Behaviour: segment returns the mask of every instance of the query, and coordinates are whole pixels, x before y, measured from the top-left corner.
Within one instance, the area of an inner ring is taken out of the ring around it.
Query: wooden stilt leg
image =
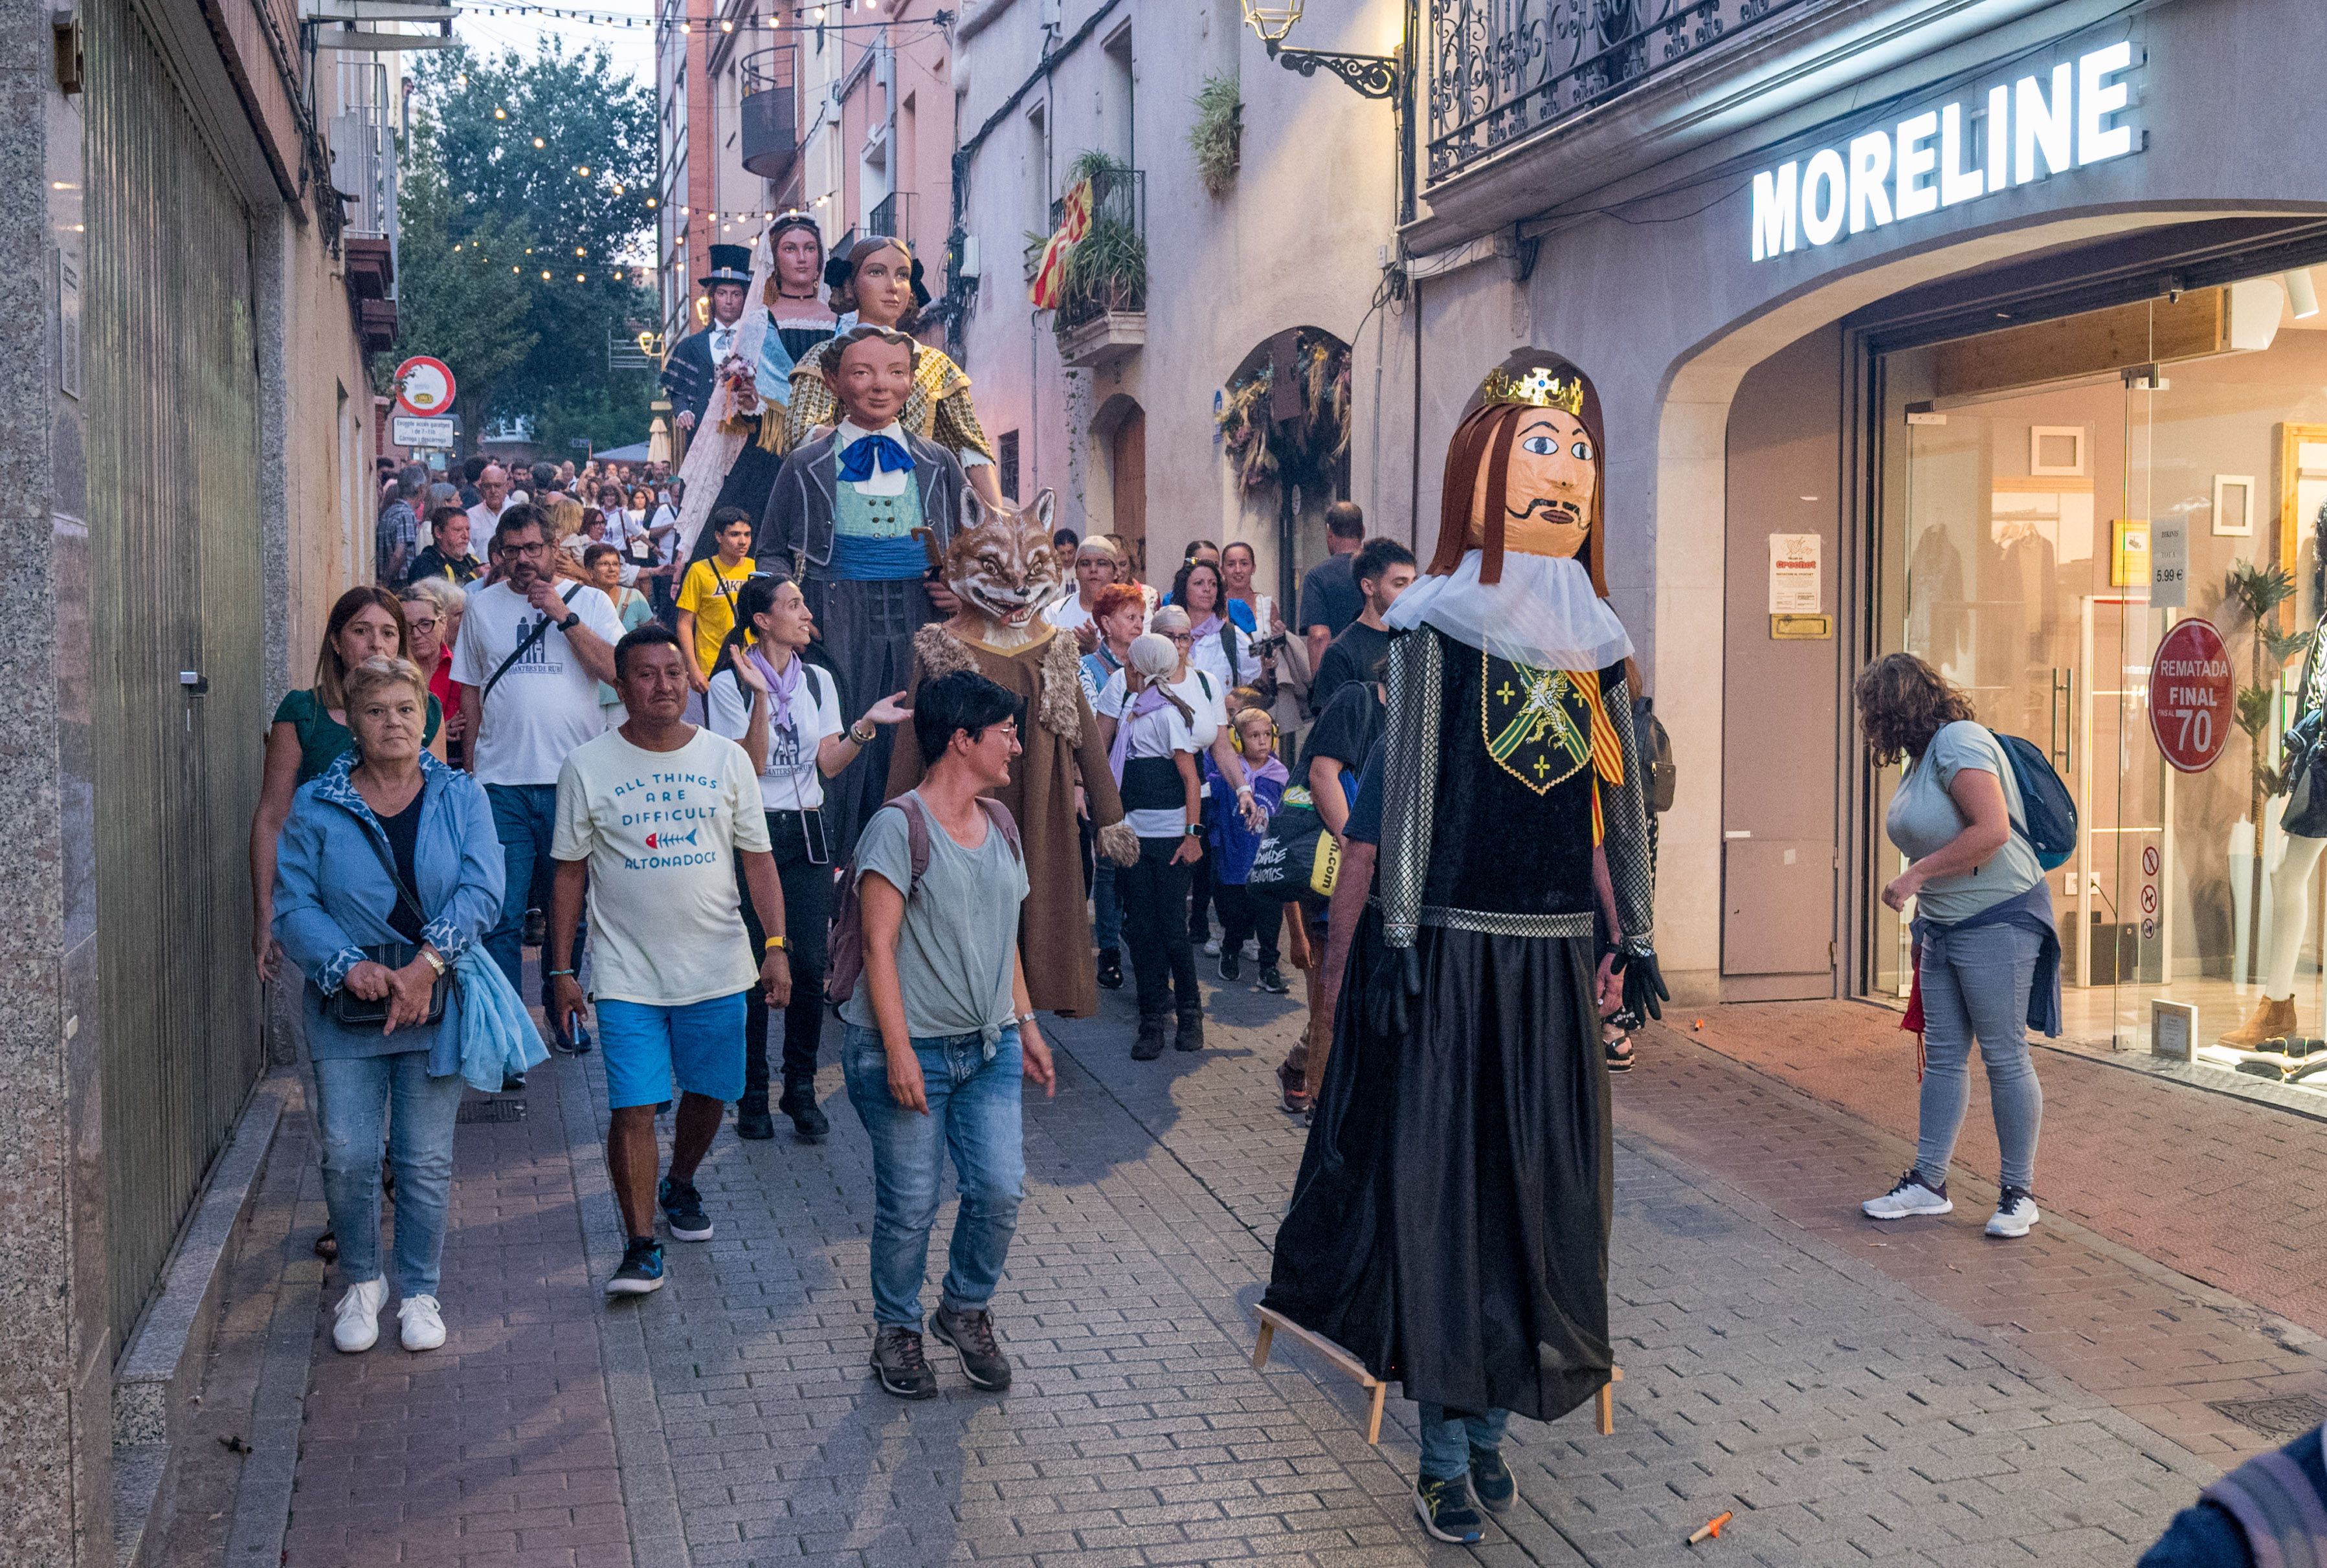
[[[1595,1396],[1597,1431],[1602,1435],[1612,1435],[1613,1431],[1613,1385],[1624,1379],[1621,1367],[1612,1367],[1610,1382],[1603,1386]]]
[[[1342,1348],[1265,1307],[1257,1309],[1259,1326],[1253,1362],[1257,1370],[1265,1365],[1276,1331],[1280,1329],[1343,1374],[1354,1379],[1369,1395],[1367,1442],[1378,1444],[1387,1394],[1387,1385],[1372,1377],[1360,1361]]]
[[[1275,1332],[1275,1324],[1264,1319],[1258,1331],[1253,1362],[1255,1368],[1259,1369],[1266,1366],[1269,1354]]]
[[[1377,1381],[1372,1387],[1367,1434],[1368,1444],[1378,1444],[1383,1417],[1387,1386]]]

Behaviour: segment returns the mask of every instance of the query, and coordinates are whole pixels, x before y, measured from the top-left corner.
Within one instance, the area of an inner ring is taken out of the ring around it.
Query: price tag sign
[[[2232,665],[2218,630],[2206,620],[2192,618],[2177,622],[2163,639],[2152,662],[2149,686],[2151,727],[2161,753],[2173,768],[2188,774],[2206,771],[2220,758],[2233,727],[2235,678]]]
[[[2186,608],[2188,586],[2188,526],[2186,517],[2179,515],[2155,522],[2151,531],[2150,571],[2151,575],[2149,603],[2152,608]]]

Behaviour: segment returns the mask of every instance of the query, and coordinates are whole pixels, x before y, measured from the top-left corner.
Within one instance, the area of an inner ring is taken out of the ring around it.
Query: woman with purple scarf
[[[786,577],[757,575],[748,579],[737,596],[736,624],[723,645],[707,686],[706,703],[708,727],[744,746],[757,772],[783,896],[794,985],[785,1016],[782,1052],[783,1088],[776,1107],[790,1118],[801,1141],[818,1142],[828,1131],[828,1120],[816,1104],[815,1082],[823,1015],[823,981],[834,863],[848,853],[827,843],[823,781],[852,765],[882,727],[911,717],[902,691],[878,702],[853,724],[843,727],[836,682],[829,670],[814,667],[802,656],[811,639],[814,620],[797,584]],[[755,989],[747,1000],[745,1091],[738,1106],[737,1135],[750,1140],[773,1137],[769,1096],[768,1011]],[[765,935],[746,897],[743,915],[755,954],[765,943]]]
[[[1128,702],[1119,720],[1110,720],[1109,763],[1123,797],[1125,819],[1140,839],[1140,859],[1116,874],[1125,936],[1135,971],[1140,1024],[1132,1056],[1138,1060],[1155,1059],[1164,1050],[1165,1020],[1176,1013],[1175,1050],[1193,1052],[1203,1046],[1201,1002],[1184,911],[1191,869],[1203,857],[1203,824],[1197,760],[1210,736],[1199,737],[1194,711],[1167,684],[1181,665],[1177,648],[1170,637],[1150,632],[1133,639],[1123,671]]]

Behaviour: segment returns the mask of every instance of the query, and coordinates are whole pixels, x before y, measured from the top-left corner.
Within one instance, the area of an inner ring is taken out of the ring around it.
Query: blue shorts
[[[679,1090],[729,1103],[739,1100],[744,1089],[744,1032],[746,994],[742,992],[683,1006],[661,1006],[603,998],[594,1004],[612,1109],[657,1105],[673,1098],[674,1078]]]

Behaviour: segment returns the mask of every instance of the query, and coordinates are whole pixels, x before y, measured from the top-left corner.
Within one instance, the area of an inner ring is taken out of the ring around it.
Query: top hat
[[[699,285],[708,289],[722,284],[750,285],[752,259],[749,247],[738,245],[715,244],[710,247],[711,267],[708,275],[698,279]]]

